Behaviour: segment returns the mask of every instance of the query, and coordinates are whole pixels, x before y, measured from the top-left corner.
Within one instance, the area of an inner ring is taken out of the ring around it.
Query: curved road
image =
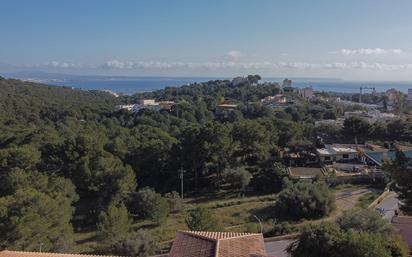
[[[267,256],[286,257],[288,257],[288,255],[285,249],[293,242],[295,241],[293,240],[283,240],[279,241],[265,242],[265,246],[267,254]]]
[[[395,192],[391,192],[389,196],[384,199],[381,203],[377,205],[377,208],[382,208],[384,212],[383,218],[391,222],[392,219],[395,214],[395,210],[398,209],[398,205],[399,201]]]

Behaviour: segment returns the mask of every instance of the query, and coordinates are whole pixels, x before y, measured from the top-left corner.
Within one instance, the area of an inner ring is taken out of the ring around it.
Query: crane
[[[359,103],[362,103],[362,96],[363,90],[367,89],[372,90],[373,90],[373,94],[374,93],[376,92],[375,87],[362,87],[361,85],[360,90]]]

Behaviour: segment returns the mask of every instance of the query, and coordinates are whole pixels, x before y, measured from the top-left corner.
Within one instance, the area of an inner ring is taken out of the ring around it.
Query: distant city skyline
[[[0,73],[30,71],[96,75],[233,77],[238,75],[259,74],[265,77],[301,77],[338,78],[347,80],[388,81],[412,81],[412,29],[412,1],[361,0],[333,1],[322,0],[306,1],[245,0],[205,1],[177,0],[173,1],[150,0],[96,1],[64,0],[60,1],[44,0],[39,1],[3,0],[0,21]]]

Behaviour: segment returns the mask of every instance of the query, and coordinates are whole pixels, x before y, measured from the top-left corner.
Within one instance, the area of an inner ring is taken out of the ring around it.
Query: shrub
[[[336,256],[339,252],[338,246],[340,241],[343,236],[343,232],[341,230],[336,224],[330,223],[323,223],[316,225],[310,225],[304,228],[303,232],[298,241],[296,241],[289,246],[287,250],[291,255],[293,257],[317,257]]]
[[[324,257],[328,256],[341,257],[345,257],[349,256],[354,257],[376,256],[385,257],[393,257],[397,256],[406,257],[403,252],[404,248],[401,249],[398,245],[391,243],[382,235],[374,233],[360,232],[352,230],[344,230],[334,223],[322,223],[315,225],[310,225],[309,227],[305,228],[299,240],[292,244],[288,250],[291,254],[292,257]],[[395,252],[395,256],[391,254]]]
[[[229,169],[225,171],[225,177],[226,181],[230,184],[233,189],[240,190],[244,192],[246,188],[249,184],[251,180],[252,176],[249,171],[248,171],[243,167],[235,169]]]
[[[170,212],[173,213],[178,213],[183,211],[184,209],[184,205],[183,200],[182,200],[180,195],[176,191],[172,191],[172,192],[165,194],[165,198],[166,198],[168,203]]]
[[[252,179],[252,184],[254,188],[258,191],[268,193],[276,193],[282,190],[284,177],[287,177],[287,173],[286,168],[283,164],[277,162],[272,164],[272,162],[269,164],[265,164]]]
[[[186,219],[186,223],[189,229],[195,231],[218,231],[219,229],[219,222],[217,218],[215,218],[215,217],[211,211],[205,207],[201,206],[198,207],[190,211]]]
[[[150,188],[143,188],[133,195],[132,200],[132,209],[142,218],[148,218],[157,223],[158,224],[165,220],[165,219],[169,213],[169,207],[166,199],[152,189]]]
[[[117,205],[113,204],[110,204],[106,212],[102,212],[99,217],[99,222],[97,225],[98,231],[98,235],[108,246],[112,246],[116,242],[127,235],[130,230],[132,222],[129,216],[129,214],[124,204]]]
[[[277,236],[289,234],[297,231],[296,230],[296,229],[287,222],[282,222],[278,223],[274,223],[272,227],[269,231],[265,233],[265,236]]]
[[[360,232],[377,233],[384,235],[389,235],[393,233],[393,227],[385,220],[375,211],[366,209],[354,209],[345,211],[342,215],[337,218],[336,222],[342,229],[347,230],[352,229]]]
[[[138,230],[140,231],[128,233],[128,236],[120,240],[114,244],[114,253],[121,256],[141,257],[154,255],[158,247],[157,246],[155,238],[148,232],[144,230]]]
[[[249,233],[256,233],[260,232],[259,229],[260,229],[258,225],[255,223],[246,223],[244,227],[245,231]]]
[[[333,194],[325,183],[321,182],[309,183],[311,182],[297,182],[297,183],[289,185],[283,190],[279,194],[276,206],[280,213],[291,215],[297,218],[316,218],[326,216],[334,209],[335,203],[334,195]]]
[[[389,240],[386,240],[387,250],[388,248],[391,253],[392,257],[404,257],[409,256],[410,249],[409,249],[407,244],[404,242],[402,240],[398,235],[394,235],[390,237]]]
[[[357,210],[351,214],[349,210],[338,218],[338,223],[324,222],[317,224],[312,224],[304,228],[303,232],[298,240],[288,247],[288,251],[292,257],[322,257],[324,256],[345,257],[349,256],[354,257],[376,256],[385,257],[407,257],[409,254],[409,250],[406,244],[400,240],[399,236],[395,235],[393,230],[381,230],[377,226],[385,227],[388,222],[383,220],[377,221],[376,217],[370,212],[363,210]],[[353,222],[349,219],[356,219]],[[358,219],[356,216],[362,216]]]

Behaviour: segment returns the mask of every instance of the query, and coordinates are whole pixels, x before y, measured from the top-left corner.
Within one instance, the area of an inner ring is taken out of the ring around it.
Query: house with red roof
[[[262,257],[266,256],[263,235],[256,233],[219,232],[189,231],[178,231],[169,254],[163,256],[172,257],[253,257]],[[0,252],[0,257],[97,257],[101,257],[103,256],[91,255],[56,253],[29,252],[4,250]]]

